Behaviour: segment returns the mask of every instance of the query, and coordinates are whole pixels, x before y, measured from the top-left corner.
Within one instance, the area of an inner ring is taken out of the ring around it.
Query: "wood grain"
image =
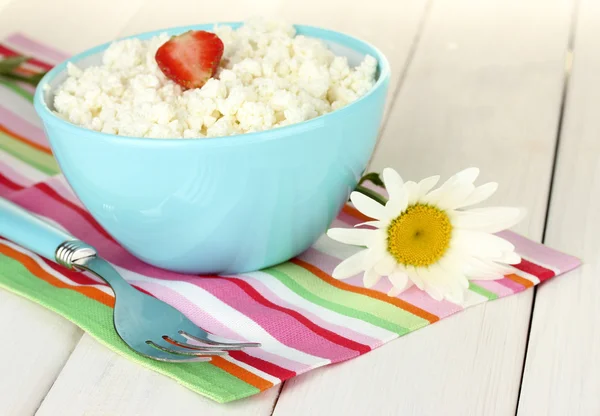
[[[145,0],[129,0],[125,1],[113,0],[93,0],[89,1],[71,0],[14,0],[1,10],[0,17],[0,38],[14,32],[18,31],[69,53],[78,53],[88,48],[114,39],[132,17],[140,8]]]
[[[81,330],[58,315],[37,304],[1,289],[0,290],[0,344],[0,415],[16,416],[33,414],[52,385],[82,334]]]
[[[39,415],[63,414],[68,415],[89,414],[93,415],[116,414],[159,414],[161,410],[182,414],[188,412],[211,415],[215,414],[230,415],[243,414],[270,415],[279,392],[277,388],[245,401],[226,406],[220,406],[200,396],[186,390],[174,381],[133,364],[85,338],[77,347],[40,409]],[[384,50],[391,62],[393,84],[390,90],[391,94],[405,64],[425,10],[426,3],[422,1],[406,1],[401,4],[384,0],[372,0],[373,8],[354,10],[342,17],[335,12],[346,4],[345,0],[290,2],[282,0],[260,0],[252,2],[237,0],[229,1],[221,7],[199,10],[200,6],[195,0],[173,2],[177,7],[160,7],[165,3],[157,0],[149,0],[115,38],[151,30],[204,22],[241,20],[256,15],[281,17],[294,22],[324,26],[365,38]],[[381,20],[375,10],[389,9],[389,13]],[[318,15],[306,12],[318,8],[324,12]],[[83,375],[91,375],[91,381],[82,380]]]
[[[567,48],[572,3],[564,1],[494,1],[462,0],[434,2],[413,61],[397,98],[372,164],[375,171],[391,165],[408,179],[419,179],[434,174],[448,175],[468,166],[482,167],[481,181],[495,180],[502,184],[493,202],[527,207],[530,216],[515,229],[537,240],[542,236],[562,91],[564,59]],[[275,410],[275,415],[302,415],[309,406],[312,414],[347,415],[373,414],[392,415],[505,415],[515,413],[531,308],[532,290],[524,293],[477,307],[393,342],[358,359],[301,376],[285,385]]]
[[[600,415],[600,402],[598,395],[600,388],[600,303],[596,300],[600,289],[600,219],[598,215],[600,207],[600,120],[597,115],[600,86],[597,81],[600,68],[600,51],[598,47],[600,4],[592,0],[584,0],[580,6],[574,46],[574,59],[560,144],[546,238],[547,245],[580,257],[584,263],[583,267],[559,279],[554,279],[539,287],[536,297],[518,415],[538,414],[567,416],[572,415]]]
[[[38,416],[47,416],[104,415],[151,416],[195,414],[216,416],[257,415],[269,415],[280,388],[273,388],[259,395],[232,403],[223,405],[202,397],[171,380],[126,359],[105,348],[86,334],[78,345],[37,413]]]
[[[20,416],[33,414],[54,382],[82,334],[78,327],[51,311],[8,292],[0,289],[0,331],[3,341],[0,346],[0,415]],[[74,53],[98,43],[104,42],[117,35],[130,17],[141,5],[141,0],[128,1],[108,0],[100,2],[85,2],[73,0],[13,0],[9,2],[0,3],[0,38],[16,31],[27,34],[65,51]]]

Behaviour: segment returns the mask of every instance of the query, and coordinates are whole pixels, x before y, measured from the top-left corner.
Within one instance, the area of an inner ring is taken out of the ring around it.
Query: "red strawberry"
[[[156,62],[165,76],[185,88],[200,88],[214,75],[221,60],[224,48],[223,42],[213,33],[202,31],[189,31],[180,35],[174,36],[159,48],[155,56]]]

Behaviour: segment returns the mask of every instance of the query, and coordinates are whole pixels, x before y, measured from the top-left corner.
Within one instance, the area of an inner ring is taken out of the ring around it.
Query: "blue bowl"
[[[356,101],[331,113],[301,123],[262,132],[196,140],[184,139],[180,140],[126,137],[97,132],[71,124],[52,112],[53,89],[66,78],[66,61],[55,67],[43,79],[35,94],[34,105],[42,120],[54,154],[69,184],[93,217],[127,250],[147,263],[166,269],[187,273],[236,273],[256,270],[286,261],[307,249],[324,233],[355,187],[373,152],[382,119],[390,75],[389,65],[383,54],[368,43],[338,32],[307,26],[296,26],[297,33],[323,39],[336,54],[347,56],[351,65],[357,65],[366,53],[378,59],[377,83],[372,90]],[[108,43],[83,52],[69,60],[83,67],[99,63],[101,53],[108,47]],[[134,37],[146,39],[164,32],[176,34],[191,30],[212,30],[214,23],[148,32]],[[237,28],[242,23],[223,23]]]

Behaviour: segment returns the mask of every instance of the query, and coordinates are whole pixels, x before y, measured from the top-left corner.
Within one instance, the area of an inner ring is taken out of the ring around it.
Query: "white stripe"
[[[38,73],[47,71],[46,70],[46,69],[39,66],[30,62],[25,62],[20,65],[21,68],[27,69]]]
[[[62,197],[72,203],[81,208],[85,208],[81,202],[76,196],[66,181],[63,175],[52,176],[54,177],[44,183],[48,186]]]
[[[109,287],[100,284],[88,285],[82,285],[75,282],[48,266],[38,255],[31,252],[9,241],[0,241],[0,243],[13,249],[31,258],[45,271],[62,282],[67,284],[71,286],[82,287],[93,287],[100,290],[111,297],[115,297],[112,291]]]
[[[331,239],[326,235],[322,235],[316,242],[313,246],[313,248],[319,251],[341,260],[343,260],[363,249],[362,247],[359,247],[341,243]]]
[[[11,167],[13,169],[31,182],[23,185],[29,186],[35,183],[40,182],[48,178],[48,175],[42,172],[23,162],[4,151],[0,149],[0,162]]]
[[[303,364],[313,366],[325,362],[329,364],[330,360],[308,354],[283,344],[275,338],[250,318],[230,306],[200,287],[184,281],[169,281],[149,278],[138,273],[113,265],[126,280],[148,282],[169,288],[196,305],[202,305],[202,309],[224,325],[235,330],[239,334],[246,339],[261,343],[264,350]]]
[[[294,310],[299,311],[305,310],[334,325],[348,328],[354,331],[382,341],[388,341],[392,339],[397,338],[397,334],[354,317],[350,317],[328,309],[313,303],[305,299],[291,290],[276,278],[267,273],[261,272],[253,272],[242,275],[257,279],[279,298],[287,304],[292,305]]]
[[[522,255],[520,255],[520,257],[530,262],[550,270],[554,272],[556,274],[554,275],[558,275],[562,272],[557,268],[541,262],[539,260],[530,258]]]
[[[281,379],[277,378],[254,367],[245,363],[235,359],[229,355],[225,355],[220,357],[240,367],[245,369],[250,372],[276,385],[277,384],[281,383]]]
[[[513,270],[513,274],[515,274],[528,280],[535,284],[541,283],[540,282],[540,280],[536,276],[515,268],[511,266],[508,266]]]
[[[31,52],[31,49],[20,45],[16,45],[8,40],[2,40],[2,43],[8,48],[13,50],[21,55],[32,57],[36,59],[44,62],[50,65],[55,65],[60,62],[47,56],[41,52],[37,51],[35,52]]]
[[[6,108],[6,104],[10,102],[10,111],[18,115],[31,124],[43,130],[43,125],[34,108],[30,101],[3,85],[0,85],[0,105]]]

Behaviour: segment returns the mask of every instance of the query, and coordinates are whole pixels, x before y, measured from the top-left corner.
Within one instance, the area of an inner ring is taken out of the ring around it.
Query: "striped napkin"
[[[388,297],[389,283],[383,279],[372,289],[363,288],[360,276],[343,281],[334,280],[330,274],[337,264],[357,250],[323,237],[309,250],[287,263],[256,272],[229,276],[187,276],[154,268],[133,257],[123,249],[107,234],[84,208],[61,175],[31,103],[33,88],[24,85],[0,81],[0,195],[43,217],[97,248],[100,255],[112,262],[122,275],[137,288],[173,305],[195,322],[210,331],[229,338],[262,342],[263,348],[232,352],[229,356],[214,358],[211,363],[171,364],[152,361],[135,354],[119,339],[112,326],[113,293],[105,284],[92,275],[70,271],[44,259],[6,240],[0,239],[0,286],[45,306],[73,322],[109,348],[141,364],[170,377],[194,391],[220,402],[228,402],[256,394],[294,376],[322,366],[354,358],[401,336],[436,322],[463,309],[522,291],[579,265],[578,260],[510,232],[501,235],[512,242],[523,259],[513,273],[498,281],[472,281],[465,303],[460,306],[445,301],[436,302],[414,287],[395,298]],[[21,67],[24,74],[46,70],[68,56],[19,34],[7,38],[0,46],[0,54],[6,56],[21,54],[34,57]],[[332,226],[352,226],[366,218],[348,204],[340,213]]]

